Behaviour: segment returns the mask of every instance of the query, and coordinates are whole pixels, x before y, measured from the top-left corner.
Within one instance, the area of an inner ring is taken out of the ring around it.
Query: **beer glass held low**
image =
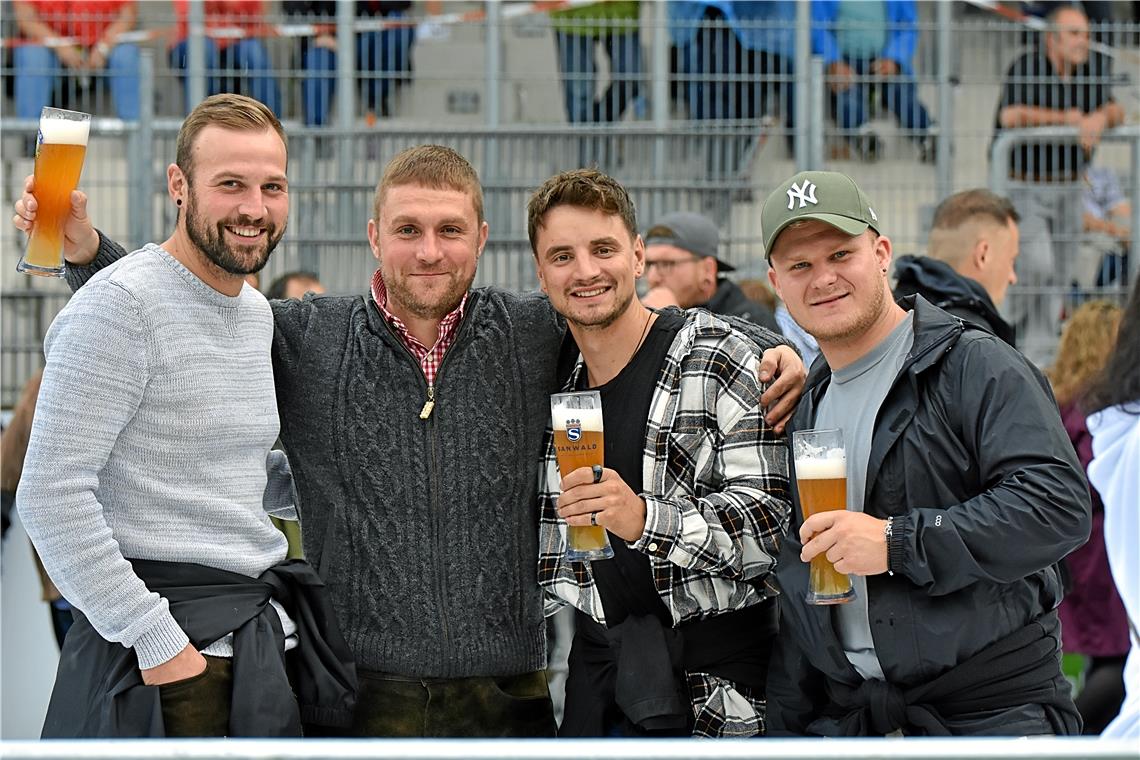
[[[555,394],[551,396],[552,425],[554,432],[554,444],[561,477],[565,478],[571,472],[582,467],[604,466],[604,441],[603,418],[600,395],[597,391]],[[598,526],[566,526],[567,558],[573,560],[600,560],[612,558],[613,554],[605,528]]]
[[[90,114],[46,107],[41,114],[34,169],[37,215],[26,249],[17,267],[18,271],[41,276],[62,276],[64,271],[63,252],[63,227],[71,211],[70,194],[78,185],[84,161],[90,126]]]
[[[819,512],[846,509],[846,459],[841,429],[797,431],[793,433],[793,451],[799,500],[804,520]],[[809,591],[805,599],[809,604],[824,605],[847,603],[854,598],[855,593],[848,575],[837,572],[824,553],[811,559],[809,578]]]

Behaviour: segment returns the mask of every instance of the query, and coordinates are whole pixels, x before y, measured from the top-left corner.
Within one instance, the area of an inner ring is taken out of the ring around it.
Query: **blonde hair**
[[[288,151],[287,137],[280,122],[269,108],[257,100],[237,94],[225,93],[204,98],[190,113],[184,121],[177,136],[176,147],[176,163],[189,183],[192,173],[194,143],[199,133],[208,126],[215,126],[232,131],[259,132],[271,129],[277,133]]]
[[[387,191],[392,187],[414,185],[440,190],[453,190],[470,195],[479,224],[484,222],[483,194],[477,173],[468,161],[456,151],[446,146],[428,144],[412,147],[400,152],[389,161],[375,191],[373,208],[374,218],[378,220]]]
[[[1121,314],[1120,307],[1106,300],[1093,300],[1084,303],[1075,311],[1063,330],[1055,362],[1046,372],[1059,405],[1064,406],[1076,400],[1108,361],[1115,342]]]

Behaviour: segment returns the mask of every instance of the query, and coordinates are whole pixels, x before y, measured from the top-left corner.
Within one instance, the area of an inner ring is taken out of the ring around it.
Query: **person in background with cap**
[[[738,285],[724,276],[735,268],[718,259],[719,233],[714,223],[707,217],[698,213],[681,211],[667,214],[646,232],[646,278],[652,289],[643,302],[652,307],[677,305],[684,309],[700,306],[716,314],[736,316],[780,333],[780,329],[770,308],[747,298]]]
[[[1046,379],[1027,359],[993,335],[947,314],[917,295],[894,302],[887,287],[892,248],[872,204],[849,176],[828,172],[801,172],[782,184],[764,201],[762,225],[771,283],[799,324],[817,339],[824,359],[815,362],[790,429],[841,428],[847,456],[847,509],[804,517],[793,478],[796,506],[777,562],[781,625],[767,685],[770,735],[1023,735],[1080,733],[1080,720],[1060,668],[1060,633],[1056,608],[1063,593],[1056,563],[1088,538],[1091,522],[1088,488],[1063,428]],[[855,599],[832,608],[806,604],[810,559],[821,554],[854,580]]]

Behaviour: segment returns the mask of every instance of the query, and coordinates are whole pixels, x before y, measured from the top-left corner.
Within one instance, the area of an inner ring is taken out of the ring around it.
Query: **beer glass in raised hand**
[[[71,211],[70,194],[78,185],[84,161],[90,126],[90,114],[46,107],[42,110],[34,164],[35,194],[37,205],[36,217],[26,249],[17,267],[18,271],[41,276],[62,276],[64,271],[63,252],[63,239],[64,225]]]
[[[793,451],[800,506],[804,520],[819,512],[846,509],[846,458],[841,429],[819,429],[793,432]],[[805,600],[810,604],[826,605],[850,602],[855,595],[849,576],[836,571],[824,552],[811,559],[809,590]]]
[[[554,442],[560,474],[564,478],[575,470],[583,467],[604,466],[604,451],[603,418],[600,395],[597,391],[554,394],[551,397],[552,424],[554,432]],[[592,526],[566,526],[567,558],[573,560],[599,560],[611,558],[614,554],[604,527]]]

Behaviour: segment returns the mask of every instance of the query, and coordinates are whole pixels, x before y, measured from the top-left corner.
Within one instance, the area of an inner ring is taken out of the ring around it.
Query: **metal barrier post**
[[[206,97],[205,13],[203,0],[189,0],[188,7],[187,65],[184,79],[190,110]]]
[[[1131,269],[1131,277],[1134,282],[1140,281],[1140,265],[1138,265],[1138,251],[1140,251],[1140,135],[1132,140],[1131,149],[1131,208],[1130,249],[1132,262]]]
[[[354,31],[355,5],[349,0],[337,0],[336,10],[337,26],[337,127],[338,147],[336,164],[339,177],[348,177],[353,175],[354,152],[349,150],[351,131],[355,118],[355,36]],[[339,232],[346,234],[354,228],[352,204],[338,203]],[[313,140],[314,149],[320,136]]]
[[[345,137],[353,124],[356,111],[356,89],[354,82],[356,65],[354,21],[354,0],[337,0],[336,6],[337,38],[336,91],[337,123],[338,128],[345,131]]]
[[[652,95],[653,125],[658,134],[654,139],[653,152],[653,176],[658,179],[663,178],[667,157],[665,132],[668,128],[669,118],[669,67],[668,22],[666,3],[655,3],[650,5],[649,9],[653,32],[651,69],[652,73]]]
[[[488,131],[496,130],[500,124],[501,98],[501,83],[500,79],[502,43],[502,12],[500,0],[486,0],[485,90],[486,94],[485,118]],[[498,173],[498,143],[493,138],[486,141],[484,164],[482,174],[484,184],[496,178]]]
[[[810,80],[811,96],[811,105],[808,122],[809,144],[810,148],[808,164],[805,168],[814,170],[824,168],[824,127],[826,120],[826,109],[823,60],[821,56],[812,56],[811,61],[811,76]]]
[[[812,169],[812,162],[809,130],[811,119],[809,115],[811,104],[809,88],[811,84],[811,8],[809,2],[797,2],[796,9],[794,97],[796,120],[792,126],[795,136],[795,162],[797,171]]]
[[[952,48],[953,40],[951,0],[940,0],[937,9],[938,39],[938,73],[937,77],[939,101],[939,124],[937,136],[936,177],[937,198],[946,198],[953,190],[952,136],[953,129],[954,95],[952,83],[952,69],[953,63]]]
[[[127,162],[130,179],[128,191],[128,212],[131,246],[137,248],[153,238],[150,228],[153,219],[152,208],[153,201],[154,105],[155,81],[154,51],[144,47],[140,52],[140,107],[139,120],[131,131],[128,141],[131,159]]]

